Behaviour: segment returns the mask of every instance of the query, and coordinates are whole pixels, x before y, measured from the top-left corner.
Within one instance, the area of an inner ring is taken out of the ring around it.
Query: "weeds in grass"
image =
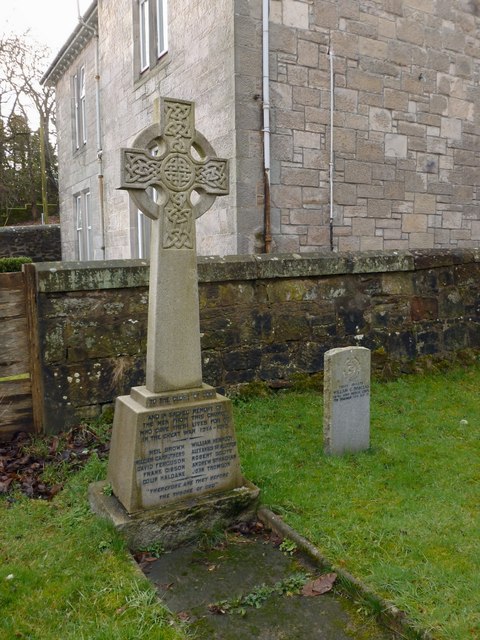
[[[279,547],[280,551],[286,555],[293,556],[297,550],[297,546],[295,542],[291,540],[286,538],[281,543]]]
[[[150,557],[159,558],[165,553],[165,549],[164,544],[160,541],[156,541],[145,547],[140,548],[139,551],[144,553],[148,553]]]
[[[253,608],[259,608],[271,597],[277,595],[298,595],[311,576],[305,572],[298,572],[272,585],[263,584],[256,586],[248,593],[229,600],[223,600],[217,603],[210,605],[209,608],[212,613],[227,613],[245,615],[248,607]]]
[[[222,544],[226,541],[226,534],[223,526],[217,525],[209,529],[202,531],[198,540],[198,545],[199,549],[203,550],[207,550],[212,549]]]

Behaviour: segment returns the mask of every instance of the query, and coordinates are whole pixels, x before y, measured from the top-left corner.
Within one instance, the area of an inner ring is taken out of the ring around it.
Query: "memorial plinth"
[[[205,384],[201,389],[154,394],[143,387],[132,388],[130,396],[124,396],[117,399],[109,462],[108,477],[114,493],[129,513],[170,504],[205,494],[229,490],[242,486],[243,480],[241,475],[230,401]]]

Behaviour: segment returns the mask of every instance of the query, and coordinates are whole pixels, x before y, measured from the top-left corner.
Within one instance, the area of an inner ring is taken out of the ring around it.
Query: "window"
[[[84,258],[83,225],[82,204],[82,200],[81,196],[75,196],[76,223],[76,256],[78,260],[83,260]]]
[[[80,147],[86,144],[86,93],[85,68],[83,65],[74,76],[73,81],[74,109],[74,129],[75,149],[80,149]]]
[[[93,234],[91,220],[91,203],[89,191],[85,191],[74,196],[74,201],[76,225],[76,258],[81,261],[94,259],[93,250]]]
[[[137,54],[140,74],[156,65],[158,61],[167,51],[168,46],[167,39],[167,0],[135,0],[137,14],[138,36]]]
[[[143,259],[148,259],[150,255],[151,221],[148,217],[143,214],[139,209],[137,212],[137,236],[138,244],[137,248],[138,258]]]
[[[150,43],[149,14],[149,0],[139,0],[140,36],[140,69],[142,72],[149,67],[150,63],[149,56]]]
[[[157,58],[159,58],[165,54],[167,50],[168,46],[167,39],[167,0],[156,0],[157,28]]]

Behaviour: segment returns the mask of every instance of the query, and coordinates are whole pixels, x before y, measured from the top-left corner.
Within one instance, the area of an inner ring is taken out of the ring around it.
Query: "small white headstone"
[[[371,357],[369,349],[362,347],[346,347],[329,350],[325,353],[324,368],[324,443],[325,453],[332,455],[339,455],[367,450],[370,445],[370,365]]]

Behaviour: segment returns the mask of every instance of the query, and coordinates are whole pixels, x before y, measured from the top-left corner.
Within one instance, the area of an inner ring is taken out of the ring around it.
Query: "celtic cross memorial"
[[[122,189],[126,189],[139,209],[152,220],[148,335],[146,375],[146,388],[155,393],[175,389],[196,388],[202,383],[200,345],[195,220],[209,209],[218,195],[225,195],[229,193],[228,160],[215,158],[213,149],[204,137],[195,130],[193,103],[163,98],[161,102],[161,122],[147,128],[135,139],[134,148],[122,149]],[[198,202],[192,204],[194,192]]]
[[[133,387],[129,395],[116,399],[108,473],[114,495],[129,514],[220,492],[238,491],[242,483],[230,401],[202,382],[195,226],[195,220],[209,209],[216,197],[229,193],[228,161],[216,157],[210,143],[195,129],[194,103],[164,98],[160,100],[160,122],[149,127],[139,134],[132,147],[121,151],[121,188],[126,189],[136,206],[152,219],[148,324],[145,386]]]

